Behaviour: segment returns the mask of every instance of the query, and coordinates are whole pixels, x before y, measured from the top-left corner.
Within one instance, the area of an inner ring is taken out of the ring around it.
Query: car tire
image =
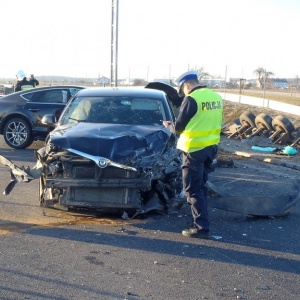
[[[8,120],[5,125],[4,127],[3,134],[5,142],[12,148],[17,149],[23,149],[29,146],[32,142],[33,141],[31,128],[27,121],[21,118],[13,118],[9,120]]]
[[[267,130],[272,130],[272,118],[268,115],[264,113],[260,113],[255,119],[255,123],[257,128],[263,127],[264,128]]]
[[[275,131],[279,131],[287,133],[291,133],[296,130],[294,126],[286,117],[279,115],[274,118],[272,122],[272,125]]]
[[[239,119],[241,124],[243,125],[247,124],[250,127],[254,128],[256,127],[255,122],[255,118],[256,118],[254,114],[250,112],[244,112],[240,117]]]

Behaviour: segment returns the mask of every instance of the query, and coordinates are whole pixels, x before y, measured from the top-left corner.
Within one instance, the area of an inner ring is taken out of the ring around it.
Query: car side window
[[[41,92],[31,93],[34,94],[30,97],[30,101],[32,102],[45,103],[66,103],[69,98],[70,98],[70,94],[69,89],[61,90],[63,89],[51,89],[53,90],[39,91]]]
[[[29,93],[24,94],[21,96],[27,100],[31,100],[34,96],[35,93],[31,92]]]

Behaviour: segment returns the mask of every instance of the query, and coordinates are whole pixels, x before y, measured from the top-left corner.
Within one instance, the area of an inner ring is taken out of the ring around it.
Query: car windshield
[[[76,122],[103,123],[121,124],[144,125],[162,126],[162,120],[166,120],[166,113],[162,101],[158,99],[143,98],[135,97],[116,97],[112,96],[108,97],[81,97],[79,96],[74,98],[72,102],[68,106],[60,121],[61,124],[68,124]]]

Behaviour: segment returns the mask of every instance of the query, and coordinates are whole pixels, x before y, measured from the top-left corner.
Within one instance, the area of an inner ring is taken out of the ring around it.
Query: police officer
[[[33,86],[34,87],[38,86],[39,85],[39,81],[34,77],[34,74],[31,74],[29,80],[29,81]]]
[[[217,153],[221,130],[223,109],[223,101],[221,96],[205,86],[201,86],[198,80],[198,73],[195,71],[188,71],[179,76],[175,81],[178,87],[178,92],[179,96],[185,96],[180,107],[178,116],[174,125],[169,121],[164,121],[163,125],[168,128],[171,132],[179,134],[179,138],[176,147],[182,151],[182,178],[184,191],[187,201],[190,205],[193,218],[193,228],[189,228],[182,231],[183,236],[208,239],[210,227],[208,216],[207,201],[207,189],[206,184],[212,163]]]
[[[20,91],[31,89],[34,87],[27,79],[25,74],[24,71],[20,70],[19,70],[16,76],[17,76],[17,82],[14,90],[15,92]]]

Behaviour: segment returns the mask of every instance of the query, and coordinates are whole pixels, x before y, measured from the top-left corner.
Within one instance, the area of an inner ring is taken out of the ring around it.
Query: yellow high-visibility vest
[[[197,89],[188,95],[195,99],[198,107],[197,112],[189,122],[184,130],[180,135],[179,140],[178,138],[177,148],[183,151],[188,153],[196,151],[211,145],[219,144],[222,124],[223,106],[223,100],[221,96],[213,91],[207,88],[200,88],[202,89]]]
[[[21,89],[22,91],[31,89],[34,87],[31,85],[24,85],[20,87],[22,88]]]

